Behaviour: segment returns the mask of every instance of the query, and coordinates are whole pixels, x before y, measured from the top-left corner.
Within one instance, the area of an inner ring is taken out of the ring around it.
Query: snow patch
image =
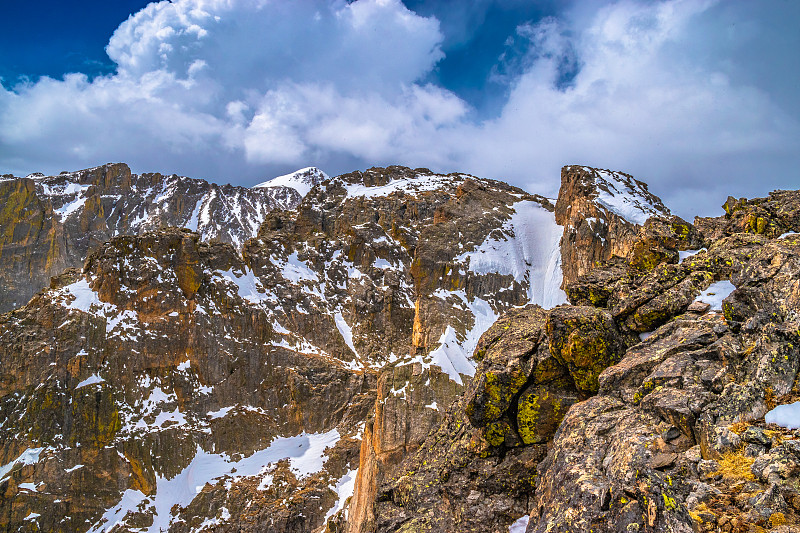
[[[711,305],[710,311],[722,311],[722,301],[733,292],[736,288],[729,280],[724,280],[712,284],[702,293],[696,297],[694,301],[706,303]]]
[[[81,196],[76,199],[72,201],[58,209],[54,210],[54,213],[58,215],[61,222],[63,223],[71,214],[75,212],[79,209],[83,207],[88,198]]]
[[[277,177],[262,183],[256,184],[253,188],[287,187],[295,189],[299,193],[301,197],[305,197],[316,184],[329,179],[328,175],[321,170],[315,167],[307,167],[289,174]]]
[[[566,295],[560,288],[563,278],[561,262],[560,240],[563,233],[563,227],[556,224],[554,214],[533,201],[521,201],[513,205],[515,213],[499,228],[504,238],[498,239],[490,235],[475,251],[464,253],[454,259],[458,261],[469,261],[469,271],[478,274],[486,274],[493,273],[513,276],[518,283],[528,286],[529,301],[547,309],[566,302]]]
[[[14,460],[0,467],[0,483],[4,478],[17,464],[30,465],[37,463],[41,454],[45,449],[43,446],[38,448],[28,448]]]
[[[284,261],[279,260],[274,262],[280,266],[282,276],[287,280],[294,283],[298,283],[301,281],[310,281],[319,282],[319,276],[304,261],[300,260],[296,251],[295,251]]]
[[[225,417],[231,410],[235,408],[235,406],[228,406],[220,409],[216,411],[209,411],[206,416],[213,420],[214,419]]]
[[[89,314],[90,308],[94,305],[101,305],[98,295],[92,289],[85,278],[63,288],[63,292],[74,297],[72,301],[64,306],[66,308],[80,310]]]
[[[468,302],[468,306],[474,318],[474,323],[471,329],[462,336],[449,324],[437,342],[441,345],[426,356],[419,356],[411,362],[421,362],[425,368],[435,364],[454,381],[460,385],[464,385],[460,374],[473,376],[475,372],[475,366],[472,361],[471,356],[482,334],[497,320],[498,316],[486,300],[476,297],[472,302]]]
[[[153,508],[153,522],[148,528],[141,530],[151,533],[168,530],[173,517],[172,508],[176,505],[180,508],[188,506],[207,483],[213,483],[226,476],[234,480],[262,474],[269,465],[283,459],[288,459],[293,472],[299,479],[320,471],[325,461],[325,450],[338,442],[340,435],[335,428],[325,433],[315,434],[302,434],[291,437],[279,437],[273,440],[269,447],[237,461],[233,460],[226,454],[215,454],[204,451],[199,446],[191,463],[175,476],[169,479],[159,476],[156,480],[156,490],[154,496],[146,497],[142,492],[130,489],[125,491],[120,502],[105,512],[103,516],[88,532],[92,533],[107,532],[117,525],[124,525],[126,515],[137,510],[141,503]]]
[[[337,312],[334,317],[336,325],[339,331],[348,347],[352,350],[354,354],[358,357],[358,354],[355,348],[353,340],[353,335],[352,330],[343,317],[341,312]]]
[[[376,258],[375,262],[374,263],[374,267],[380,269],[390,269],[394,267],[385,259],[381,258]]]
[[[525,533],[529,522],[529,516],[525,515],[517,520],[509,526],[509,533]]]
[[[702,251],[706,251],[706,248],[700,248],[702,249],[691,250],[679,251],[679,262],[681,262],[685,259],[689,257],[693,256]]]
[[[226,271],[215,270],[216,275],[234,284],[237,288],[238,295],[252,304],[257,304],[270,299],[268,295],[263,292],[263,287],[260,282],[251,271],[245,268],[243,273],[237,273],[230,269]]]
[[[650,201],[650,194],[635,181],[619,173],[583,167],[594,174],[598,193],[597,203],[629,222],[642,226],[651,216],[667,214],[656,208]],[[609,190],[604,190],[603,186]]]
[[[400,191],[411,194],[422,192],[437,190],[437,189],[454,187],[464,181],[464,177],[454,178],[447,176],[425,175],[415,177],[395,179],[385,185],[379,186],[366,186],[362,184],[349,184],[345,185],[348,197],[361,197],[370,198],[387,196],[397,191]]]
[[[325,521],[343,508],[347,498],[353,496],[356,477],[358,470],[357,468],[349,471],[338,480],[335,486],[331,487],[338,495],[338,499],[335,505],[330,509],[327,512],[324,519]]]
[[[788,429],[795,429],[800,428],[800,402],[796,402],[791,404],[780,405],[768,412],[765,416],[765,423],[773,423]]]
[[[105,382],[106,380],[95,373],[86,379],[82,381],[77,385],[76,384],[75,390],[91,385]]]

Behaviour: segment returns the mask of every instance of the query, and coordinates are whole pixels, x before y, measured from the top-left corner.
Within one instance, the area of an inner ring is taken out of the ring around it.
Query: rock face
[[[631,253],[639,229],[650,217],[657,216],[669,217],[670,213],[658,197],[649,192],[646,184],[624,173],[573,165],[562,168],[560,191],[555,209],[557,223],[564,227],[561,253],[565,285],[573,282],[580,276],[586,274],[600,262],[609,260],[615,256],[625,258]]]
[[[0,311],[4,312],[24,304],[39,290],[47,286],[51,277],[61,273],[66,267],[80,267],[89,251],[117,235],[135,235],[162,227],[183,226],[198,232],[204,240],[215,239],[238,246],[256,234],[267,213],[273,209],[291,209],[303,198],[291,184],[254,189],[212,184],[202,180],[156,174],[133,175],[126,164],[108,164],[100,167],[48,177],[36,173],[23,179],[4,175],[0,182]],[[313,175],[305,178],[306,186],[313,184],[319,176]]]
[[[26,249],[11,265],[48,261],[64,270],[25,305],[0,317],[0,529],[10,531],[499,532],[565,532],[794,531],[800,522],[800,434],[765,422],[768,409],[800,398],[797,376],[800,365],[800,243],[797,193],[776,192],[767,199],[727,201],[725,216],[688,223],[674,217],[631,176],[584,167],[566,167],[557,205],[506,184],[463,174],[442,175],[403,167],[375,168],[327,179],[309,168],[256,189],[288,192],[297,206],[265,212],[256,235],[240,245],[225,223],[226,238],[155,224],[127,235],[110,215],[87,234],[81,271],[61,251],[79,207],[85,213],[101,177],[114,172],[103,166],[85,190],[39,177],[0,181],[10,201],[2,212],[4,237]],[[171,212],[202,213],[211,200],[195,200]],[[41,196],[45,186],[64,188],[58,201]],[[125,182],[123,173],[102,180]],[[53,241],[52,255],[39,253]]]
[[[264,311],[239,294],[224,272],[243,273],[247,268],[229,244],[199,242],[197,233],[174,229],[113,239],[88,257],[83,274],[73,270],[55,280],[52,288],[0,320],[0,375],[3,419],[16,421],[13,431],[3,431],[1,453],[4,472],[1,516],[5,530],[100,531],[117,522],[130,529],[181,524],[188,529],[236,511],[242,530],[259,531],[272,526],[285,530],[308,530],[319,525],[337,496],[328,488],[356,465],[358,424],[364,419],[374,397],[375,379],[370,373],[350,371],[337,362],[297,353],[279,345]],[[278,480],[267,490],[259,490],[258,472]],[[297,449],[288,462],[276,461],[288,446]],[[264,508],[244,511],[252,498],[262,501]]]
[[[375,506],[381,519],[370,531],[505,531],[521,515],[520,528],[531,532],[618,531],[794,531],[799,523],[800,500],[797,495],[800,434],[764,423],[764,414],[774,405],[799,399],[797,379],[800,356],[797,332],[800,234],[770,239],[756,232],[732,233],[712,241],[693,225],[677,231],[673,220],[660,218],[645,222],[629,250],[660,249],[666,253],[651,263],[638,261],[636,252],[615,259],[565,287],[573,305],[544,310],[535,307],[506,313],[483,336],[474,355],[481,360],[474,378],[418,452],[406,459],[392,479],[379,486]],[[715,222],[699,221],[706,227],[730,227],[732,214]],[[708,249],[680,255],[679,249],[700,244]],[[796,206],[773,203],[775,211],[789,214]]]
[[[725,277],[734,262],[732,281],[738,287],[723,302],[724,312],[685,313],[665,323],[643,342],[630,348],[618,364],[610,367],[599,376],[599,395],[572,408],[556,433],[549,455],[540,465],[536,504],[528,531],[623,530],[627,527],[650,531],[724,531],[779,530],[787,524],[797,524],[797,458],[793,451],[800,443],[793,432],[765,425],[764,414],[778,403],[791,401],[796,390],[800,355],[797,349],[797,298],[800,273],[797,260],[800,238],[756,239],[737,234],[705,253],[683,261],[690,269],[702,264],[716,277]]]
[[[275,287],[275,317],[295,347],[307,344],[340,357],[356,368],[371,368],[379,374],[374,416],[367,421],[348,529],[354,531],[369,529],[379,519],[372,504],[378,485],[391,476],[402,459],[417,450],[475,371],[471,355],[481,334],[507,309],[531,302],[551,306],[566,299],[560,291],[559,241],[562,229],[555,224],[552,205],[544,198],[533,196],[501,183],[460,174],[435,175],[426,169],[392,167],[338,176],[311,192],[294,212],[274,212],[264,224],[258,238],[244,247],[256,276]],[[296,275],[302,271],[301,287],[295,288],[282,281]]]

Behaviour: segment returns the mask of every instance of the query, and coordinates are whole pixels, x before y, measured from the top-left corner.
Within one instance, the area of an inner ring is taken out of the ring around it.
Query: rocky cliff
[[[795,381],[800,360],[797,318],[800,238],[787,233],[800,230],[800,193],[780,191],[764,199],[727,201],[724,216],[687,222],[673,216],[643,183],[621,173],[574,166],[563,169],[561,194],[555,203],[498,181],[401,167],[376,168],[329,178],[308,168],[251,189],[287,197],[259,211],[260,227],[245,241],[248,225],[211,217],[216,226],[197,227],[218,186],[193,201],[173,199],[187,218],[155,222],[118,231],[114,215],[83,249],[81,268],[61,270],[29,303],[0,317],[0,527],[7,531],[381,531],[752,531],[792,531],[800,504],[795,434],[763,419],[769,408],[800,398]],[[71,220],[96,194],[98,180],[118,166],[89,171],[91,186],[48,201],[41,191],[63,177],[3,180],[20,202],[0,226],[10,243],[28,242],[23,261],[42,261],[42,242],[68,242]],[[58,246],[48,260],[63,269],[75,263]],[[152,215],[163,202],[148,192],[141,201]],[[187,178],[158,178],[177,185]]]
[[[510,531],[544,532],[607,531],[795,531],[800,525],[798,487],[800,479],[800,433],[765,421],[768,410],[798,400],[799,330],[797,321],[800,274],[798,269],[800,192],[778,191],[766,199],[740,200],[719,219],[698,219],[696,227],[664,217],[647,219],[625,256],[600,265],[565,287],[571,303],[547,311],[534,306],[506,313],[482,338],[475,354],[481,363],[464,395],[448,411],[442,424],[428,437],[419,452],[407,458],[395,476],[377,489],[378,531]],[[639,254],[654,251],[664,252],[658,260],[639,261]],[[706,247],[681,253],[688,241]]]
[[[267,213],[276,208],[287,209],[296,206],[302,197],[298,190],[303,191],[327,177],[316,169],[305,169],[250,189],[209,183],[203,180],[157,174],[132,174],[126,164],[109,164],[95,168],[51,176],[35,174],[22,178],[6,175],[0,178],[0,305],[0,313],[25,304],[39,290],[47,286],[50,278],[68,267],[80,267],[90,250],[118,235],[134,235],[163,227],[180,226],[197,231],[203,240],[215,239],[238,246],[256,234]]]

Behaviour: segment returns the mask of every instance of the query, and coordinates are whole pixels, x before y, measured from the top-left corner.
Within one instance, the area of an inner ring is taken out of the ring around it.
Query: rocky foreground
[[[575,166],[563,168],[560,197],[554,202],[493,180],[393,166],[318,180],[282,194],[298,199],[283,208],[272,200],[252,201],[262,220],[256,234],[245,241],[220,224],[214,241],[167,218],[149,228],[114,226],[113,235],[83,247],[82,267],[61,272],[25,305],[0,316],[0,523],[4,531],[223,531],[434,532],[719,531],[795,531],[800,525],[800,434],[764,421],[769,409],[799,399],[800,317],[800,192],[778,191],[763,199],[727,199],[724,216],[686,222],[671,213],[643,184],[622,173]],[[6,178],[0,186],[27,207],[0,217],[0,260],[39,265],[44,236],[76,224],[118,221],[83,207],[102,185],[111,191],[132,180],[118,165],[86,171],[79,198],[41,204],[41,188],[59,178]],[[56,248],[47,264],[73,265],[61,249]],[[176,210],[191,219],[201,200]],[[123,209],[107,198],[103,214]],[[1,289],[17,298],[18,285],[10,282]],[[130,197],[124,209],[139,212]]]

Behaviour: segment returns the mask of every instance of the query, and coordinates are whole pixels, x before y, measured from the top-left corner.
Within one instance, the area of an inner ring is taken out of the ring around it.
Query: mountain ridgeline
[[[800,525],[800,433],[766,421],[769,410],[800,398],[800,191],[777,191],[762,199],[727,199],[722,216],[687,222],[672,214],[645,184],[624,173],[579,166],[564,167],[557,201],[497,181],[395,166],[329,177],[313,167],[247,189],[161,174],[133,174],[125,164],[112,164],[77,172],[0,178],[0,375],[0,531],[113,532],[569,532],[795,531]]]

